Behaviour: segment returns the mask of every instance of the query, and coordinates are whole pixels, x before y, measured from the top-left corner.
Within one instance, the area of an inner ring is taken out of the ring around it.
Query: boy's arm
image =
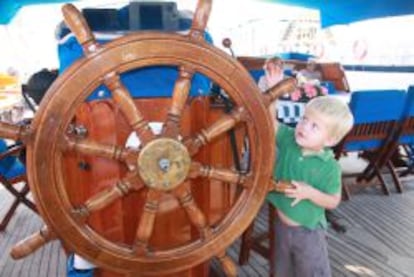
[[[264,98],[267,103],[272,122],[276,133],[278,129],[278,124],[276,114],[276,107],[277,99],[281,96],[287,93],[290,93],[294,91],[296,86],[296,79],[292,78],[287,78],[281,81],[276,81],[276,77],[272,74],[273,79],[269,82],[270,88],[263,94]]]
[[[311,201],[315,204],[326,209],[332,209],[336,208],[339,204],[341,200],[341,192],[333,195],[322,192],[307,184],[302,182],[292,181],[294,188],[290,188],[285,190],[286,197],[287,196],[295,199],[291,205],[294,206],[302,200],[307,199]]]
[[[279,122],[278,124],[276,113],[277,105],[277,101],[273,101],[269,106],[269,114],[270,114],[275,133],[277,133],[278,128],[279,126]]]

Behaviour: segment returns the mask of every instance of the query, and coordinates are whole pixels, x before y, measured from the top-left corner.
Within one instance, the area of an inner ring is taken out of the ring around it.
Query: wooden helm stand
[[[286,80],[262,95],[244,67],[233,58],[205,42],[203,37],[211,6],[211,0],[199,0],[190,32],[185,35],[155,32],[140,32],[122,37],[104,45],[98,44],[80,12],[71,4],[64,5],[63,11],[66,22],[84,49],[85,57],[77,61],[57,79],[47,93],[31,125],[24,127],[0,122],[0,136],[23,141],[27,146],[28,175],[31,189],[40,213],[46,223],[42,230],[16,245],[11,253],[14,258],[24,257],[52,239],[60,239],[66,248],[94,263],[101,269],[96,276],[208,276],[208,260],[218,257],[227,276],[237,275],[235,265],[225,254],[226,248],[241,235],[255,217],[269,189],[274,155],[274,136],[267,108],[277,96],[292,90],[295,84],[294,80]],[[171,66],[177,68],[178,74],[171,98],[133,99],[119,77],[123,72],[150,66]],[[234,106],[229,114],[211,106],[209,97],[193,97],[189,95],[192,76],[196,73],[206,76],[226,92]],[[247,173],[234,169],[227,131],[235,130],[239,145],[248,140],[251,165]],[[94,101],[85,101],[91,92],[103,83],[111,92],[112,98]],[[141,142],[137,147],[126,147],[125,143],[131,131],[135,133]],[[149,121],[163,121],[161,133],[156,135],[149,126]]]

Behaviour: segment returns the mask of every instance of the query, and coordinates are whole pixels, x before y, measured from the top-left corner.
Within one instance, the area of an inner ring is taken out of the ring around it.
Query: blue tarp
[[[0,0],[0,24],[8,24],[16,14],[21,7],[29,5],[41,4],[52,3],[57,3],[72,2],[77,0],[67,1],[69,0],[13,0]]]
[[[319,10],[321,15],[321,23],[323,27],[340,24],[346,24],[357,21],[381,17],[414,14],[414,0],[327,0],[255,0],[262,1],[272,2],[276,4],[283,4],[310,8]],[[74,1],[54,0],[0,0],[0,24],[8,24],[13,17],[21,7],[27,5],[49,3],[70,2]],[[215,1],[224,1],[222,0],[213,0],[213,6]],[[235,1],[235,8],[238,2]]]
[[[171,97],[175,83],[178,78],[178,69],[174,66],[153,66],[133,70],[121,74],[121,78],[122,82],[127,88],[132,97],[136,98],[165,97]],[[58,52],[60,65],[59,70],[62,74],[73,62],[83,57],[83,50],[72,33],[65,27],[59,32],[62,39],[58,47]],[[129,22],[124,18],[128,16],[128,5],[116,11],[117,15],[111,20],[118,22],[103,22],[96,27],[107,32],[114,32],[128,29],[127,23],[123,24],[122,22]],[[200,74],[195,74],[192,79],[190,90],[190,95],[195,96],[201,96],[210,94],[212,84],[208,78]],[[111,96],[110,91],[103,85],[94,90],[88,98],[88,101],[107,98]],[[182,31],[187,30],[191,27],[192,19],[179,16],[178,31]],[[96,21],[95,15],[101,17],[101,13],[90,13],[90,17],[85,15],[86,21],[91,22]],[[206,41],[212,44],[212,38],[206,31],[205,36]],[[110,40],[98,39],[98,43],[104,44]],[[98,30],[92,28],[93,32]],[[89,24],[91,28],[94,25]],[[152,26],[147,27],[152,28]]]

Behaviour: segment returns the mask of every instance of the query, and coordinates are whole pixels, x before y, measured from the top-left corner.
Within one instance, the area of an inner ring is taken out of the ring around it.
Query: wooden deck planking
[[[43,223],[40,217],[22,205],[20,205],[15,216],[11,220],[5,232],[0,233],[0,249],[2,250],[0,254],[0,277],[10,277],[32,277],[36,276],[43,277],[61,277],[66,275],[66,256],[61,247],[58,241],[50,243],[27,258],[17,261],[13,260],[9,254],[11,247],[22,239],[37,231],[42,227]],[[0,214],[3,215],[11,202],[11,197],[5,189],[0,189]]]
[[[364,276],[407,277],[413,276],[414,268],[414,220],[414,183],[406,184],[406,190],[402,195],[392,192],[392,196],[384,196],[376,189],[370,188],[352,197],[351,201],[343,202],[335,212],[347,229],[346,234],[338,234],[332,230],[328,230],[328,244],[333,277]],[[6,231],[0,234],[0,247],[3,251],[0,255],[0,277],[31,277],[36,276],[43,277],[60,277],[65,276],[66,268],[66,257],[58,242],[51,243],[31,256],[19,261],[15,261],[9,257],[9,251],[11,246],[21,239],[40,229],[42,225],[40,217],[21,205],[18,209],[18,213],[12,220]],[[243,277],[262,276],[268,276],[269,266],[267,260],[251,251],[249,263],[238,268],[239,276]],[[255,233],[267,230],[267,209],[263,208],[256,220]],[[11,200],[11,196],[4,189],[0,189],[0,215],[4,213]],[[237,262],[240,246],[240,240],[237,240],[228,250],[228,255]],[[217,261],[212,260],[213,276],[223,276]]]

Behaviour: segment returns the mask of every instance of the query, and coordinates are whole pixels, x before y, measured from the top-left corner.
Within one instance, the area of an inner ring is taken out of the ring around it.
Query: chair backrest
[[[414,85],[408,88],[405,106],[403,110],[402,118],[401,123],[401,133],[398,140],[400,144],[406,144],[413,145],[414,143]]]
[[[385,141],[396,129],[398,121],[400,120],[406,97],[405,91],[401,90],[371,90],[369,91],[356,91],[351,94],[350,108],[354,116],[354,126],[350,132],[340,144],[339,149],[346,152],[353,151],[358,151],[374,149],[381,147]]]
[[[6,143],[3,139],[0,139],[0,175],[7,180],[13,179],[25,174],[25,167],[15,155],[12,155],[13,153],[21,150],[21,146],[15,146],[16,150],[16,151],[12,148],[8,148],[7,144]]]

